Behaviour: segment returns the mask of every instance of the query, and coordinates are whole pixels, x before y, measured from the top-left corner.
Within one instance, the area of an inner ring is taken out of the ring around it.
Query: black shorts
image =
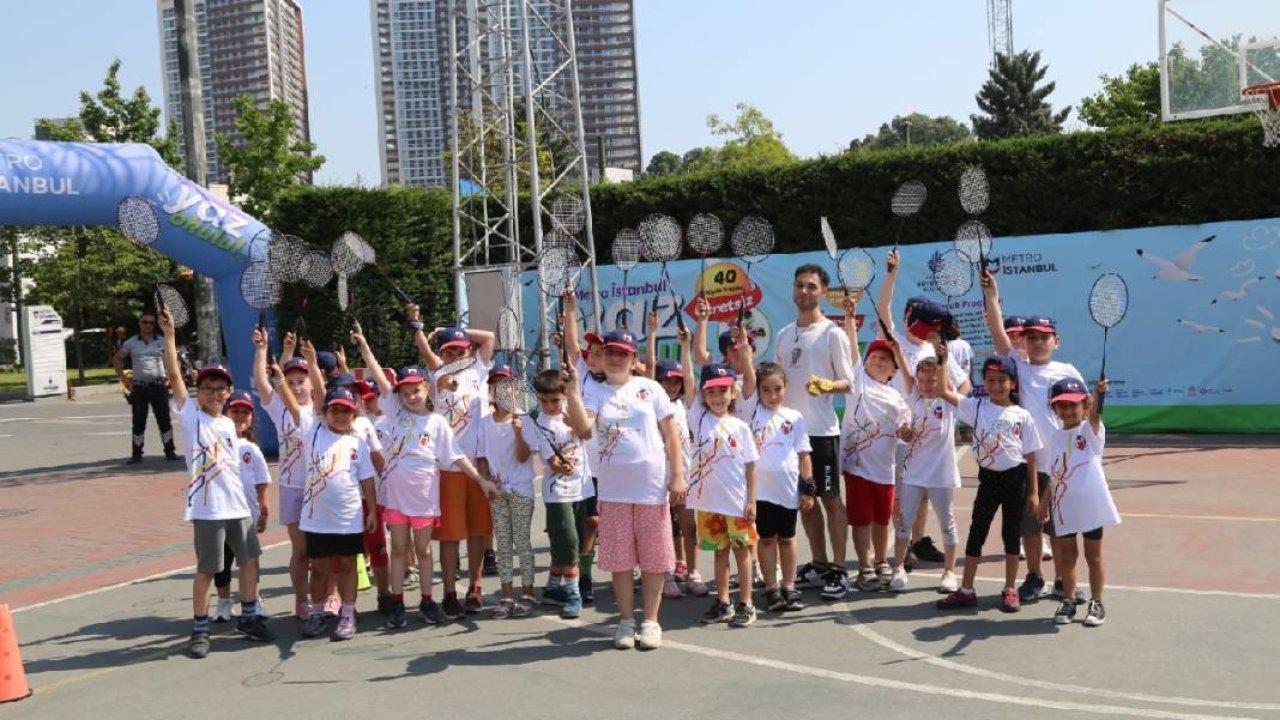
[[[324,558],[338,556],[354,557],[364,552],[363,533],[341,534],[305,532],[307,556],[310,559]]]
[[[1082,533],[1072,533],[1072,534],[1060,537],[1074,539],[1078,534],[1082,534],[1086,540],[1099,541],[1103,539],[1103,528],[1101,527]]]
[[[787,508],[767,501],[759,500],[756,503],[756,523],[757,533],[760,538],[765,539],[777,537],[784,540],[795,538],[798,509]]]
[[[841,480],[839,464],[840,436],[810,436],[812,469],[818,497],[840,497]]]
[[[599,516],[597,504],[598,488],[598,478],[592,477],[593,487],[595,491],[594,495],[581,501],[583,504],[583,513],[585,517],[594,518]]]

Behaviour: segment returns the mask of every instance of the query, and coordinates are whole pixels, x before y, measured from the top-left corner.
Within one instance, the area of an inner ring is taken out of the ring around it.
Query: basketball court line
[[[1167,514],[1155,513],[1142,513],[1120,512],[1120,518],[1147,519],[1162,519],[1219,522],[1280,523],[1280,517],[1236,516],[1208,515]],[[955,505],[952,510],[959,511],[971,511],[973,507]]]

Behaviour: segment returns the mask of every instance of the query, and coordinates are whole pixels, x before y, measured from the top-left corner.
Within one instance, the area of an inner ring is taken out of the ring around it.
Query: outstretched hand
[[[173,316],[167,308],[161,307],[157,313],[157,322],[160,330],[166,335],[172,335],[174,328],[174,323]]]
[[[886,257],[886,271],[891,274],[896,272],[900,265],[900,257],[897,250],[891,250],[889,254]]]

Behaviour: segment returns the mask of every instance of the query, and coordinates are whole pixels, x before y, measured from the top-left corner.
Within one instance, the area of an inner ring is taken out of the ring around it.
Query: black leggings
[[[1005,554],[1015,554],[1019,553],[1020,529],[1026,498],[1028,476],[1026,463],[1003,471],[995,471],[985,468],[979,468],[979,485],[972,512],[972,518],[965,550],[967,557],[980,557],[997,509],[1001,509],[1002,519],[1001,533]]]

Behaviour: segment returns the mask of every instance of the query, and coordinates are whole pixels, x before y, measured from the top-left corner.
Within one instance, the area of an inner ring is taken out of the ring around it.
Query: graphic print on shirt
[[[461,434],[471,420],[471,396],[457,393],[452,393],[442,399],[443,415],[456,435]]]
[[[303,506],[309,508],[307,518],[313,518],[317,499],[328,487],[328,480],[338,473],[345,472],[357,457],[356,450],[351,450],[346,463],[340,462],[339,455],[343,455],[341,442],[335,442],[325,451],[313,453],[307,468],[308,480],[303,499]],[[315,435],[311,446],[315,446]],[[318,426],[314,434],[319,432]]]
[[[761,405],[757,404],[752,412],[750,426],[757,448],[762,454],[765,447],[771,444],[777,444],[788,448],[794,444],[792,436],[794,425],[791,421],[787,420],[779,413],[771,412],[769,417],[765,422],[761,422],[758,416]]]
[[[378,489],[380,493],[387,479],[404,459],[412,452],[415,446],[426,447],[430,443],[425,431],[428,423],[422,423],[422,430],[413,430],[416,425],[415,416],[407,412],[398,412],[394,422],[395,432],[391,433],[378,433],[382,435],[389,435],[384,446],[386,460],[383,472],[378,480]]]
[[[702,427],[707,417],[714,417],[708,413],[699,417],[699,428],[693,453],[693,469],[689,476],[688,493],[694,497],[701,498],[706,487],[702,481],[708,478],[717,464],[726,461],[731,461],[738,448],[738,442],[725,424],[716,419],[710,433],[704,432]]]
[[[894,434],[881,432],[881,424],[867,413],[862,413],[862,398],[860,397],[852,412],[848,431],[842,440],[842,456],[847,467],[852,467],[854,459],[860,451],[868,447],[881,437],[885,437]]]
[[[597,429],[600,436],[598,454],[601,464],[607,464],[617,449],[621,441],[624,430],[620,422],[603,423],[604,407],[596,418]],[[615,396],[609,399],[607,406],[615,411],[612,415],[620,420],[630,419],[631,409],[627,402],[621,397]],[[641,399],[648,399],[648,391],[641,389],[636,396]]]
[[[1087,446],[1087,442],[1082,432],[1077,429],[1067,447],[1066,451],[1059,456],[1053,458],[1050,473],[1050,480],[1052,484],[1051,505],[1056,515],[1056,523],[1065,525],[1065,519],[1062,513],[1062,501],[1070,486],[1069,482],[1071,478],[1079,469],[1088,465],[1090,461],[1087,455],[1084,459],[1073,464],[1072,457],[1077,450],[1083,452]]]
[[[975,412],[975,424],[973,450],[979,467],[991,467],[996,459],[1008,446],[1005,438],[1012,438],[1020,441],[1022,436],[1022,422],[1011,422],[1005,418],[1001,408],[1001,413],[989,428],[984,429],[981,421],[982,409],[982,403],[980,399]]]
[[[912,407],[912,418],[911,422],[912,438],[908,443],[904,462],[908,464],[930,435],[935,435],[941,432],[944,419],[944,411],[941,398],[917,398]]]
[[[532,422],[537,426],[553,452],[553,456],[558,453],[559,457],[563,459],[568,466],[563,470],[554,470],[549,463],[545,466],[551,477],[552,488],[557,492],[567,492],[570,488],[570,483],[574,472],[579,466],[579,444],[574,442],[561,443],[560,439],[552,429],[544,426],[535,418],[529,418],[528,422]]]
[[[199,494],[201,506],[208,506],[211,485],[228,467],[234,465],[236,455],[233,445],[233,438],[228,435],[221,434],[197,418],[197,436],[191,463],[192,477],[187,490],[187,506],[191,507]]]

